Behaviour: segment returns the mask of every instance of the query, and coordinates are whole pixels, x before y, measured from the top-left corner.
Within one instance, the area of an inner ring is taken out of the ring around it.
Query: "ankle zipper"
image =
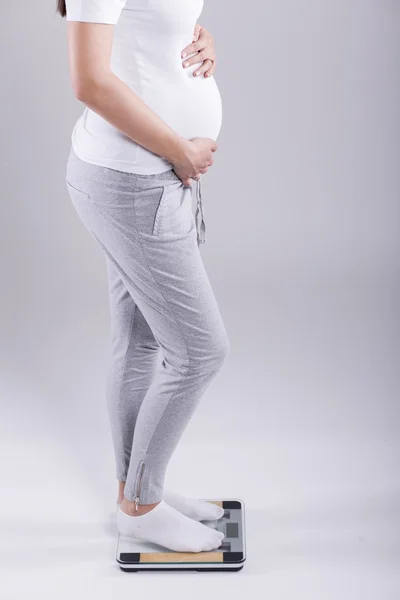
[[[140,502],[140,492],[141,484],[145,466],[145,462],[142,462],[140,466],[140,471],[139,478],[137,486],[137,490],[135,500],[134,498],[135,507],[135,511],[138,511],[138,507]]]

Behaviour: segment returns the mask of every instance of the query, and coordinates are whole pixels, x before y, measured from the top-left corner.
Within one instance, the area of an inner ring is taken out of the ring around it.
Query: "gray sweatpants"
[[[67,185],[71,200],[80,218],[105,253],[108,277],[111,318],[111,359],[107,382],[107,403],[116,460],[116,476],[121,481],[126,481],[125,497],[144,505],[162,500],[164,480],[168,463],[205,389],[220,369],[229,350],[229,342],[214,294],[201,257],[191,201],[191,187],[185,186],[173,169],[160,174],[142,175],[126,173],[84,162],[71,150],[67,166]]]

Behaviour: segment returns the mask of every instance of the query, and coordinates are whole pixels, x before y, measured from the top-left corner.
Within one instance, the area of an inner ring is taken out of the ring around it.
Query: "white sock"
[[[177,493],[164,489],[163,494],[163,499],[166,503],[175,508],[185,515],[192,519],[200,521],[205,520],[219,520],[224,514],[224,509],[212,503],[198,499],[186,497]]]
[[[209,520],[219,520],[224,514],[224,509],[212,503],[203,500],[187,497],[166,489],[163,489],[163,500],[169,505],[190,518],[198,521]]]
[[[162,499],[151,511],[139,516],[129,516],[118,507],[117,514],[117,526],[120,534],[130,536],[157,544],[174,551],[183,552],[197,552],[208,551],[218,548],[222,543],[224,534],[184,515],[169,505]]]

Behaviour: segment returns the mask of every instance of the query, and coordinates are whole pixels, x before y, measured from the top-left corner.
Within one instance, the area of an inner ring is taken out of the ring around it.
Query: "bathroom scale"
[[[121,570],[126,572],[191,570],[200,571],[238,571],[242,569],[246,558],[245,543],[245,531],[244,502],[238,499],[228,500],[205,500],[224,508],[224,516],[217,520],[205,520],[200,522],[206,525],[224,533],[224,538],[221,546],[214,550],[201,552],[175,552],[155,544],[140,540],[136,540],[129,536],[118,535],[116,560]]]

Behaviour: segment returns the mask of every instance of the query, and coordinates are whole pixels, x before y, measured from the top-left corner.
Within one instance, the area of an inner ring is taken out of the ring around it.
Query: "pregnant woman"
[[[221,546],[223,535],[200,521],[220,518],[224,511],[217,505],[164,490],[164,482],[167,465],[202,395],[221,367],[230,349],[227,335],[199,250],[206,237],[199,177],[212,165],[222,118],[220,95],[204,51],[197,54],[197,47],[191,45],[204,0],[58,0],[58,9],[68,22],[69,63],[73,90],[86,108],[74,127],[66,177],[69,194],[80,219],[104,251],[108,277],[112,335],[110,368],[107,380],[107,401],[119,483],[117,522],[120,533],[159,544],[171,550],[195,552],[211,550]],[[196,181],[197,205],[194,219],[191,201],[192,180]],[[184,48],[191,50],[183,61]]]

